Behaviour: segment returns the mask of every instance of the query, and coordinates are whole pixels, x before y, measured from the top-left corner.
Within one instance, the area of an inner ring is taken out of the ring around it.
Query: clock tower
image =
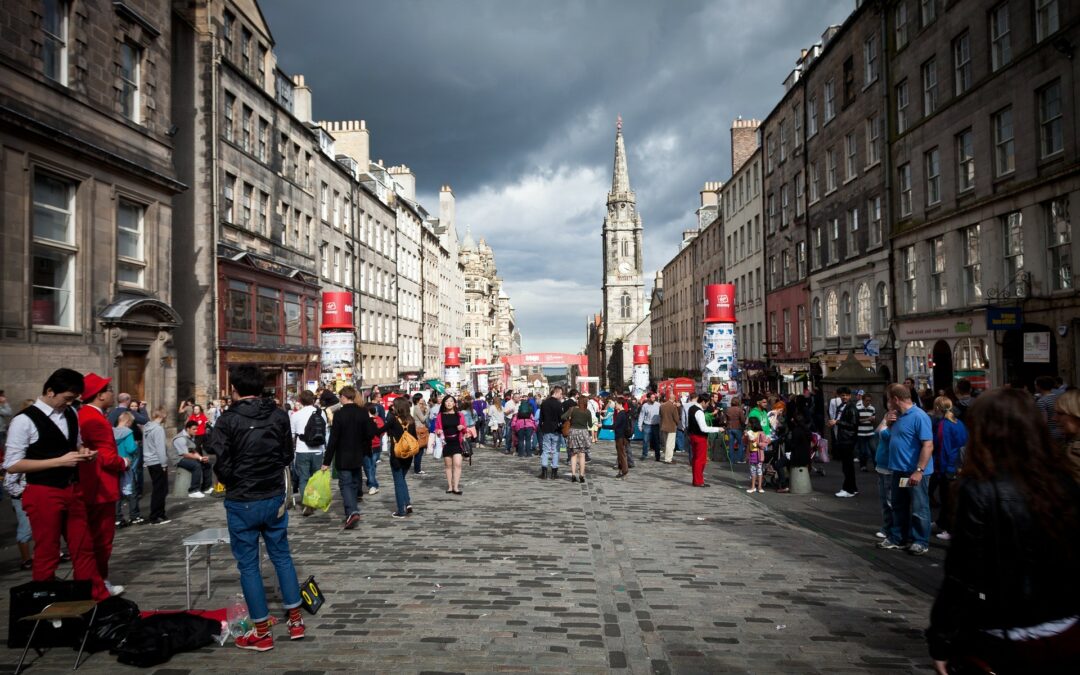
[[[636,208],[636,195],[630,188],[621,117],[616,124],[615,153],[612,187],[607,199],[607,212],[603,226],[603,350],[605,365],[603,376],[608,387],[628,381],[632,363],[630,356],[635,332],[639,330],[645,315],[642,245],[642,222]]]

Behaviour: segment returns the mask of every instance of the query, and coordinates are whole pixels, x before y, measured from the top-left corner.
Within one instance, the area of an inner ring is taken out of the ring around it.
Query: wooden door
[[[147,362],[147,352],[132,352],[124,351],[121,356],[119,378],[119,387],[115,389],[118,393],[125,392],[131,395],[134,400],[141,401],[145,400],[145,377]]]

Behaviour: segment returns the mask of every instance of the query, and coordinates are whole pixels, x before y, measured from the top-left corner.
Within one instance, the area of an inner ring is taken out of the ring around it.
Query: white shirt
[[[724,430],[720,427],[708,426],[704,411],[699,407],[695,414],[695,417],[699,430],[705,433],[718,433]]]
[[[4,468],[6,469],[25,458],[28,447],[39,440],[39,433],[33,421],[26,415],[17,415],[12,420],[8,430],[4,463]],[[65,437],[68,437],[69,428],[63,410],[56,410],[38,398],[34,405],[49,417]],[[80,435],[78,439],[78,445],[82,444]]]
[[[326,446],[322,445],[311,447],[298,437],[303,435],[309,418],[316,409],[314,405],[310,405],[303,407],[292,415],[290,420],[291,428],[293,434],[296,439],[296,453],[319,453],[324,452]]]
[[[511,417],[515,415],[519,407],[519,403],[510,399],[505,402],[503,406],[503,412],[505,417]]]

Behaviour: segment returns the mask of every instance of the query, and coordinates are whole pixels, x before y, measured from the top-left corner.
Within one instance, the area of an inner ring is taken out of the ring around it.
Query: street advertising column
[[[335,391],[346,385],[355,385],[354,373],[356,356],[353,300],[350,292],[323,292],[322,297],[322,321],[320,327],[321,336],[320,381],[322,385]]]
[[[650,379],[649,356],[649,345],[633,345],[633,365],[631,389],[634,398],[641,398],[647,391]]]
[[[474,387],[474,391],[486,396],[489,391],[489,370],[487,358],[476,358],[474,362],[476,366],[483,366],[483,369],[475,369]]]
[[[736,319],[734,310],[735,284],[712,284],[705,287],[705,312],[703,340],[702,375],[702,385],[707,391],[714,392],[718,391],[725,395],[736,395],[738,390],[737,347],[735,329]]]
[[[448,389],[453,390],[457,390],[461,383],[460,362],[460,347],[446,347],[444,350],[444,381]]]

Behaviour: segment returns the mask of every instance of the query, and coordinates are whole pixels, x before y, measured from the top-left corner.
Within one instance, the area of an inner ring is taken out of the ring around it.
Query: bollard
[[[790,471],[790,494],[808,494],[812,493],[812,486],[808,467],[789,467]]]
[[[175,476],[172,489],[171,496],[176,497],[187,497],[189,491],[191,486],[192,476],[191,472],[180,467],[176,467],[174,472]]]

